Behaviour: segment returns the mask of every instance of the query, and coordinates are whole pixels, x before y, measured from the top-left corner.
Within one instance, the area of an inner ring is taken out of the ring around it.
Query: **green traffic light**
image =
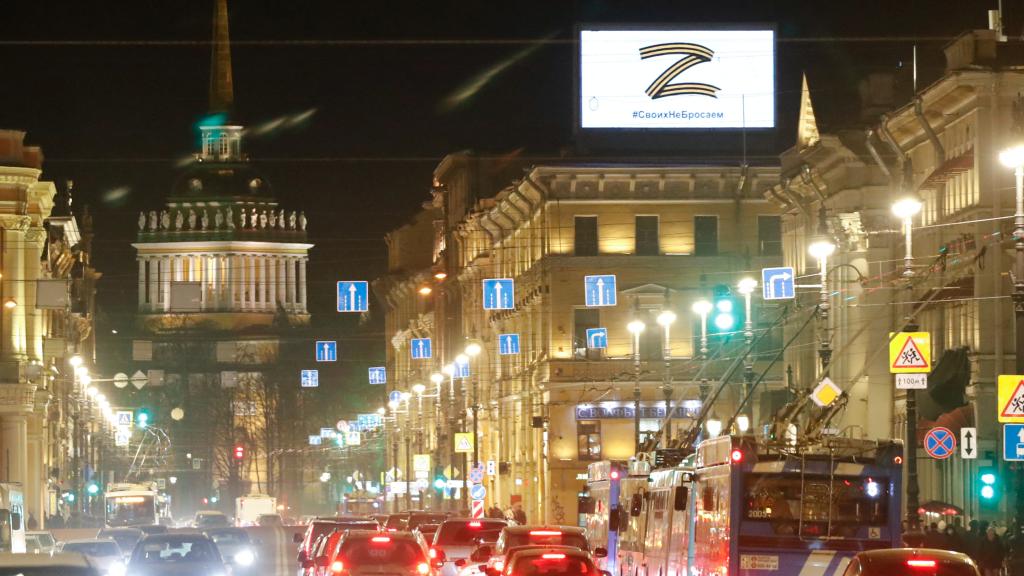
[[[981,488],[981,497],[987,500],[994,498],[995,494],[995,491],[992,485],[986,485]]]
[[[983,473],[980,477],[981,483],[988,485],[993,485],[996,481],[996,477],[994,473],[989,472]]]
[[[440,476],[435,479],[433,484],[436,490],[444,490],[447,486],[447,480],[444,476]]]
[[[91,495],[96,495],[99,491],[99,486],[95,483],[90,483],[87,488],[87,492]]]

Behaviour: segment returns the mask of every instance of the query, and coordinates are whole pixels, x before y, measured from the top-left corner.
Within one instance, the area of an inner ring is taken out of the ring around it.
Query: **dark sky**
[[[250,126],[313,109],[315,113],[302,125],[275,131],[249,142],[248,149],[261,164],[287,208],[306,209],[315,248],[310,296],[315,310],[330,315],[333,281],[343,277],[371,279],[383,271],[383,233],[401,224],[427,196],[431,171],[444,154],[468,148],[501,155],[521,148],[522,155],[543,159],[573,145],[573,29],[579,22],[626,23],[775,22],[779,31],[780,146],[790,140],[800,72],[807,70],[823,128],[847,122],[859,79],[867,72],[906,69],[912,43],[881,38],[921,38],[921,76],[930,82],[942,71],[941,41],[967,29],[987,26],[986,12],[997,0],[633,1],[474,1],[229,0],[234,64],[236,118]],[[204,113],[207,99],[211,0],[36,1],[6,2],[0,27],[0,127],[27,130],[30,143],[44,147],[47,180],[75,179],[77,202],[91,204],[98,229],[95,263],[105,274],[101,295],[106,321],[115,327],[129,321],[135,298],[134,231],[137,211],[159,207],[174,177],[174,161],[194,149],[194,123]],[[522,50],[524,45],[490,42],[457,45],[373,43],[363,45],[258,43],[293,40],[528,40],[549,36],[566,41],[545,45],[491,79],[473,96],[446,110],[441,104],[463,84]],[[1007,14],[1009,31],[1020,30],[1021,2],[1005,2],[1018,12]],[[878,38],[859,42],[827,41],[836,37]],[[150,41],[196,41],[191,44],[155,45]]]

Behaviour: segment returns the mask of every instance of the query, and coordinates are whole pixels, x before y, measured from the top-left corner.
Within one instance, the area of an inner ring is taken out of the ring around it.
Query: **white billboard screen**
[[[646,30],[582,30],[580,38],[580,128],[647,129],[736,129],[773,128],[775,124],[775,30]]]

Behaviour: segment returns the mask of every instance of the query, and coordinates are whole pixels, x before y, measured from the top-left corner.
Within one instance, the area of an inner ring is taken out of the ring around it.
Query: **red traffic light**
[[[245,450],[243,446],[239,444],[234,447],[233,455],[235,460],[240,460],[244,459],[245,454]]]

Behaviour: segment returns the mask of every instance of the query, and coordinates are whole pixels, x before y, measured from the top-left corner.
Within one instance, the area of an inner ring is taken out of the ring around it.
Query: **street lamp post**
[[[481,368],[478,363],[477,369],[472,376],[472,395],[471,399],[472,403],[471,409],[473,430],[473,461],[472,466],[475,467],[479,465],[479,447],[478,412],[479,408],[478,397],[478,376]],[[482,351],[482,346],[476,342],[470,342],[465,348],[464,353],[471,359],[478,357]]]
[[[646,326],[640,319],[635,319],[626,326],[633,337],[634,390],[634,414],[635,448],[635,455],[639,455],[641,447],[640,432],[640,403],[641,399],[640,378],[640,337]]]
[[[820,327],[819,334],[819,348],[820,368],[822,375],[827,368],[831,357],[831,340],[829,330],[829,317],[830,301],[827,282],[828,259],[835,251],[836,245],[826,234],[824,228],[824,221],[822,220],[820,233],[810,245],[808,249],[810,255],[818,261],[820,278],[819,293],[818,315]]]
[[[1024,374],[1024,143],[1004,150],[1000,154],[1000,161],[1005,167],[1013,169],[1015,182],[1015,207],[1014,222],[1015,260],[1012,276],[1013,282],[1012,300],[1014,305],[1015,319],[1015,364],[1016,374]],[[1017,496],[1015,507],[1018,520],[1024,518],[1024,469],[1017,469]]]
[[[671,369],[671,359],[670,328],[677,318],[675,313],[670,310],[666,309],[661,312],[657,318],[658,324],[662,326],[664,330],[663,355],[664,366],[663,383],[663,393],[665,400],[665,410],[666,423],[662,432],[663,434],[662,445],[668,447],[668,441],[672,434],[672,399],[673,393]]]
[[[701,324],[701,332],[699,353],[702,364],[706,364],[708,357],[708,335],[707,331],[708,315],[712,309],[712,304],[706,300],[699,300],[692,305],[692,310],[699,315]],[[702,404],[705,402],[710,391],[706,374],[706,366],[702,366],[699,390],[700,399]]]
[[[457,412],[455,408],[455,386],[454,382],[455,370],[454,364],[447,364],[442,368],[442,372],[449,377],[449,401],[448,424],[449,431],[448,438],[450,458],[449,469],[449,476],[454,477],[457,455],[455,444],[456,418]]]
[[[917,421],[916,390],[908,389],[905,394],[906,428],[905,442],[907,447],[906,461],[907,469],[907,505],[906,514],[908,527],[912,531],[917,531],[919,527],[919,489],[917,465]],[[912,288],[910,281],[913,275],[912,229],[913,217],[920,212],[922,204],[917,198],[909,197],[896,201],[892,207],[893,214],[901,220],[905,239],[905,249],[903,278],[907,281],[907,290]],[[912,304],[907,303],[906,307],[904,331],[916,331],[916,325],[912,317]]]
[[[745,310],[744,335],[746,344],[748,351],[744,363],[744,380],[743,391],[741,402],[748,402],[748,396],[750,395],[754,378],[753,361],[754,357],[752,353],[749,353],[749,348],[752,346],[754,337],[752,315],[752,294],[758,285],[757,280],[747,277],[740,280],[738,284],[738,291],[744,296]],[[746,419],[747,426],[740,426],[742,432],[747,431],[743,428],[749,427],[749,419]]]

